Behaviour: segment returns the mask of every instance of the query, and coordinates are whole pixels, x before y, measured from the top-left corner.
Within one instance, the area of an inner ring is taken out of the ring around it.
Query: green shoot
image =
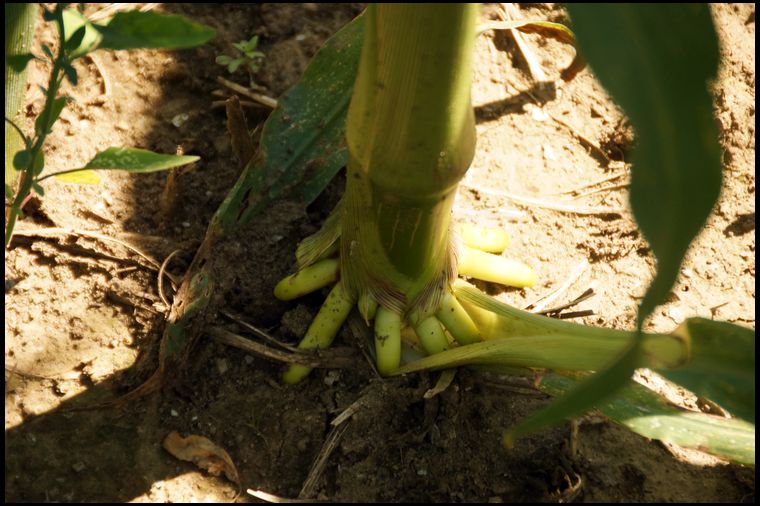
[[[216,63],[225,66],[230,74],[236,73],[240,67],[244,68],[248,74],[251,88],[260,88],[255,82],[255,76],[259,69],[265,57],[264,53],[257,50],[258,42],[258,35],[254,35],[251,39],[232,44],[241,56],[233,57],[225,54],[217,56]]]
[[[37,59],[51,66],[42,113],[34,121],[34,135],[28,135],[6,115],[6,122],[21,138],[24,148],[14,153],[12,167],[21,175],[17,189],[6,182],[6,198],[5,247],[9,247],[14,228],[31,191],[43,196],[44,190],[40,183],[53,175],[67,182],[95,183],[99,180],[92,170],[122,170],[134,172],[149,172],[168,169],[196,161],[199,157],[162,155],[135,148],[110,148],[100,153],[84,167],[42,175],[45,165],[43,147],[55,124],[70,98],[58,94],[65,79],[76,87],[78,81],[77,72],[73,65],[77,59],[96,49],[125,49],[143,47],[161,47],[176,48],[191,47],[204,43],[214,36],[214,31],[176,16],[164,15],[152,12],[120,12],[104,25],[93,24],[76,11],[66,8],[67,4],[56,4],[52,11],[44,8],[43,20],[55,23],[60,43],[56,55],[47,46],[43,46],[43,56],[18,52],[18,45],[10,47],[6,42],[6,64],[12,72],[6,72],[6,94],[10,80],[16,75],[22,73],[31,59]],[[16,86],[11,102],[20,103],[23,97],[23,88]],[[16,16],[13,23],[24,24],[24,17]]]

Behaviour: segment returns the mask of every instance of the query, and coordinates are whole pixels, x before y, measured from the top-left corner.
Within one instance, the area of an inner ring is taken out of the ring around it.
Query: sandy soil
[[[280,365],[206,339],[195,349],[189,380],[179,388],[133,402],[124,408],[72,412],[68,407],[95,404],[138,386],[152,371],[167,309],[159,295],[155,268],[121,244],[50,230],[56,228],[96,232],[135,246],[159,263],[178,249],[167,270],[181,277],[202,239],[208,222],[240,172],[225,127],[224,110],[212,107],[216,76],[230,77],[213,59],[236,43],[259,33],[266,60],[256,79],[275,98],[294,84],[321,43],[362,10],[356,4],[205,5],[165,4],[158,10],[179,13],[216,28],[219,37],[203,48],[179,52],[156,51],[99,52],[76,63],[81,85],[63,90],[77,101],[64,111],[47,146],[46,159],[51,170],[80,166],[105,147],[122,145],[201,156],[201,161],[173,175],[104,174],[101,186],[79,186],[50,182],[43,201],[34,200],[6,257],[5,355],[6,501],[232,501],[238,487],[169,456],[160,444],[169,431],[206,436],[229,452],[244,487],[296,498],[331,430],[330,421],[359,399],[361,407],[343,427],[308,497],[334,501],[705,501],[754,501],[754,472],[642,438],[592,414],[581,419],[575,458],[567,458],[568,427],[560,427],[520,440],[510,452],[498,444],[502,430],[549,402],[540,392],[462,369],[447,391],[427,401],[421,395],[436,382],[437,374],[380,380],[360,361],[355,369],[319,370],[295,388],[279,383]],[[535,88],[509,34],[500,33],[479,38],[473,99],[478,119],[478,152],[461,192],[455,217],[505,226],[513,238],[508,254],[531,265],[540,275],[532,290],[507,290],[482,283],[481,288],[521,308],[556,289],[577,269],[581,273],[554,303],[568,302],[593,286],[596,295],[575,308],[594,312],[579,321],[600,326],[633,329],[636,304],[653,272],[653,259],[628,210],[626,183],[633,137],[622,115],[588,70],[569,84]],[[686,317],[697,315],[755,326],[755,6],[714,5],[723,59],[714,94],[723,150],[725,184],[717,208],[690,252],[672,296],[647,323],[651,330],[670,331]],[[309,209],[279,203],[253,221],[239,261],[229,265],[235,288],[225,295],[225,308],[282,340],[295,344],[322,301],[319,293],[288,304],[272,300],[272,286],[292,269],[297,241],[317,229],[342,192],[342,173]],[[534,36],[524,38],[551,80],[572,57],[572,50]],[[46,68],[34,63],[30,73],[25,126],[30,130],[44,100],[37,86],[46,80]],[[565,12],[551,3],[523,7],[521,15],[566,22]],[[571,213],[517,203],[494,190],[571,206]],[[569,191],[618,173],[605,190],[570,200]],[[39,21],[36,42],[54,44],[54,33]],[[265,107],[246,110],[251,128],[266,118]],[[354,340],[347,327],[337,342],[349,346]],[[483,19],[496,16],[496,7],[485,5]],[[175,200],[162,198],[171,183]],[[244,493],[236,501],[258,501]],[[220,314],[215,324],[232,323]],[[245,75],[232,78],[247,85]]]

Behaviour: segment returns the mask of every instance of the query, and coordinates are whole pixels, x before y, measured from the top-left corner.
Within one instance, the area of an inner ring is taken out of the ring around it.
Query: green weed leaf
[[[64,73],[66,77],[72,85],[76,86],[78,82],[78,77],[76,69],[72,65],[68,64],[64,64],[63,69]]]
[[[42,44],[41,46],[43,53],[47,56],[52,60],[54,57],[53,53],[49,46],[46,44]]]
[[[220,55],[216,57],[215,62],[221,65],[225,65],[229,64],[232,60],[231,56],[225,55]]]
[[[32,188],[35,192],[41,196],[44,196],[44,191],[43,187],[38,184],[38,183],[33,181],[32,184]]]
[[[180,49],[196,47],[204,44],[216,36],[216,32],[208,27],[188,20],[182,16],[156,13],[152,11],[142,12],[136,11],[118,12],[107,25],[94,25],[103,37],[100,48],[109,49],[124,49],[147,48]]]
[[[70,98],[66,96],[54,98],[51,108],[51,113],[49,121],[46,126],[44,123],[44,114],[40,114],[35,121],[35,131],[37,135],[41,135],[44,131],[48,135],[51,131],[52,127],[59,117],[63,109]]]
[[[13,161],[13,166],[15,170],[19,171],[23,171],[28,169],[31,162],[32,156],[31,152],[28,150],[22,150],[17,152],[14,156]]]
[[[32,172],[34,176],[38,176],[43,170],[45,161],[43,152],[39,151],[34,159],[32,167]]]
[[[634,215],[657,260],[657,272],[640,305],[639,323],[664,300],[677,278],[681,262],[692,240],[704,224],[718,196],[721,182],[720,151],[707,82],[716,75],[718,60],[718,45],[708,6],[702,4],[568,4],[579,47],[601,82],[626,111],[636,132],[637,147],[634,153],[630,195]]]
[[[5,193],[6,199],[12,200],[14,197],[14,193],[12,188],[9,184],[5,183]]]
[[[60,181],[69,183],[84,184],[99,184],[101,180],[95,171],[89,169],[85,169],[72,172],[68,172],[59,174],[54,174],[53,176]]]
[[[182,156],[161,154],[138,148],[127,148],[111,147],[99,153],[81,169],[102,170],[119,170],[144,173],[166,170],[198,161],[199,156]]]
[[[244,61],[242,58],[238,58],[234,60],[233,60],[229,63],[228,70],[229,73],[234,73],[240,66]]]
[[[755,466],[755,426],[742,420],[722,418],[702,413],[687,411],[672,406],[656,393],[631,380],[609,400],[597,404],[596,408],[600,413],[614,422],[618,423],[645,437],[664,441],[688,448],[698,449],[739,464]],[[565,376],[550,373],[543,376],[538,383],[538,388],[544,392],[556,396],[563,395],[575,388],[577,381]]]

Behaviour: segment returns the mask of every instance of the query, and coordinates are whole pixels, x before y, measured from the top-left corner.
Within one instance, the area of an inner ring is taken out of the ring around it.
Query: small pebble
[[[171,416],[176,417],[178,417],[178,412],[176,410],[172,409],[170,412]]]
[[[86,466],[85,465],[83,462],[78,462],[74,464],[73,463],[72,467],[74,471],[78,473],[84,470]]]
[[[254,362],[254,358],[252,356],[248,355],[247,354],[244,358],[245,363],[249,365],[253,363]]]

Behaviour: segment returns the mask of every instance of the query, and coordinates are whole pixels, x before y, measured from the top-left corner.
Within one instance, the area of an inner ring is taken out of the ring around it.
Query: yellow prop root
[[[401,317],[396,313],[381,306],[377,308],[375,319],[375,339],[376,361],[378,372],[384,376],[392,373],[399,367],[401,355]]]
[[[532,269],[523,263],[465,246],[463,250],[458,267],[459,274],[482,280],[520,288],[534,286],[536,279],[536,274]]]
[[[507,234],[503,229],[483,227],[467,223],[461,223],[458,228],[459,235],[462,241],[466,246],[487,252],[496,253],[500,253],[508,247],[509,243],[509,238]]]
[[[442,299],[441,306],[436,315],[456,341],[461,345],[471,344],[482,340],[480,333],[478,329],[470,317],[451,292],[447,292]]]
[[[338,280],[339,270],[339,260],[335,259],[327,259],[316,262],[312,265],[305,268],[296,273],[282,279],[276,286],[274,290],[275,297],[281,300],[291,300],[302,296],[333,283]]]
[[[315,317],[298,347],[302,349],[321,349],[329,347],[349,314],[355,302],[346,296],[341,283],[337,283],[331,291]],[[309,374],[312,368],[298,364],[293,364],[283,373],[283,381],[290,384],[296,383]]]
[[[435,316],[431,316],[418,324],[414,329],[419,341],[427,354],[430,355],[438,353],[448,349],[448,341],[443,328],[439,320]]]

